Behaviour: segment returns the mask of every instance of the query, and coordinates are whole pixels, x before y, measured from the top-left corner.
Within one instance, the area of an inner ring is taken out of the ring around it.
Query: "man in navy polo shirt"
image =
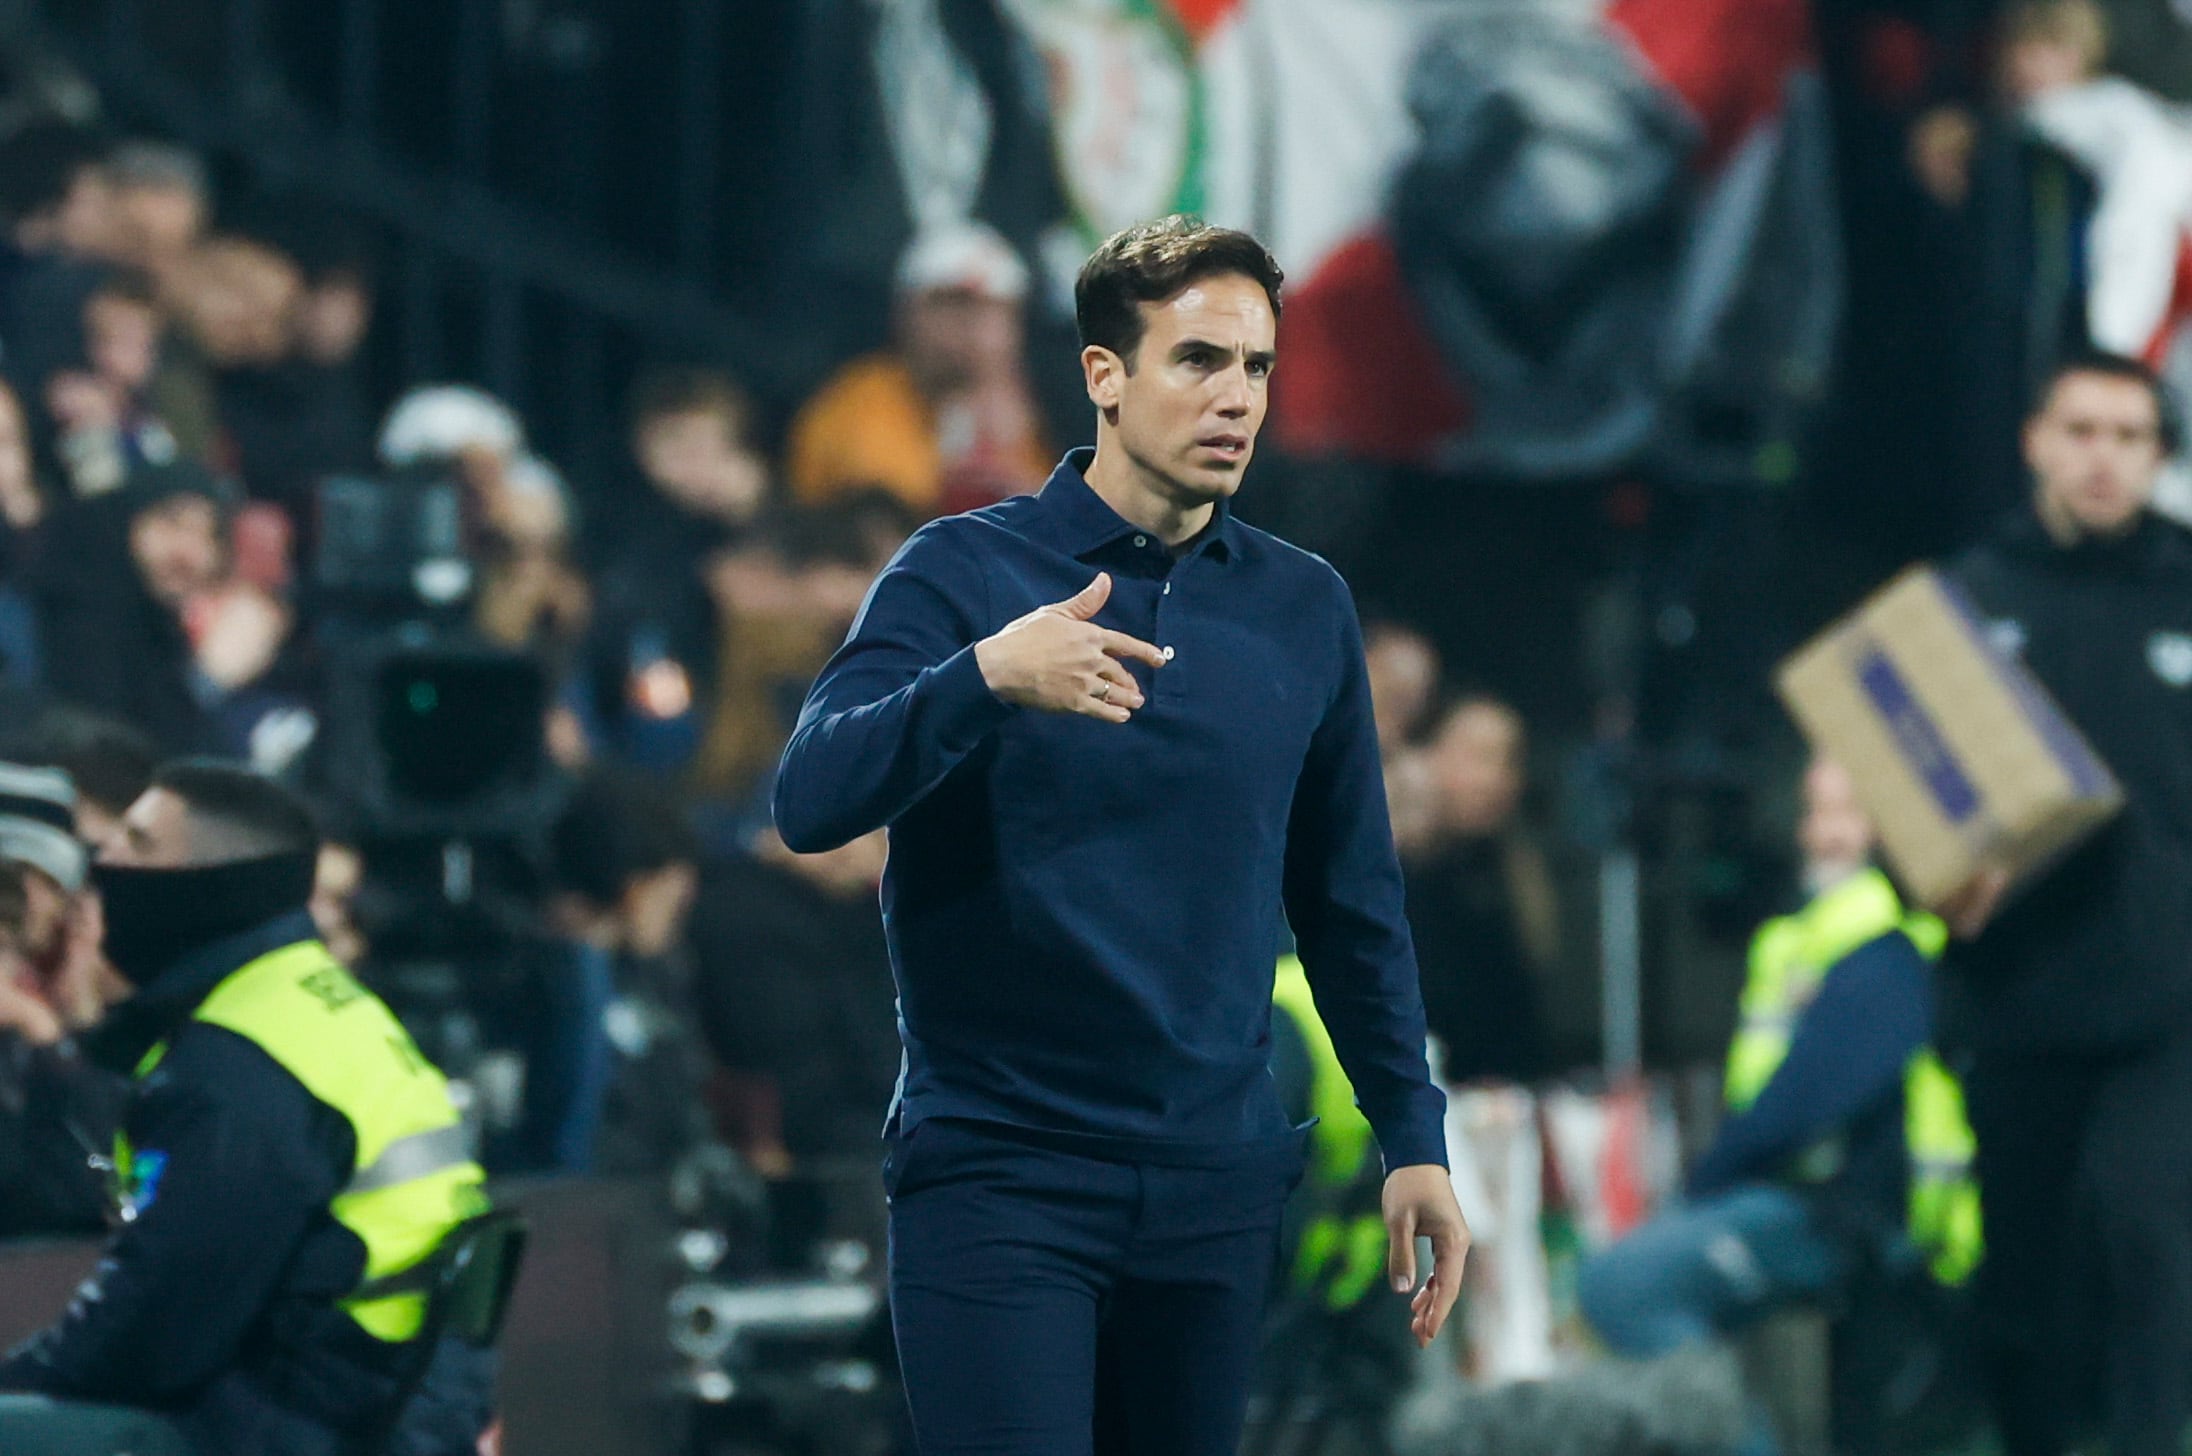
[[[1388,821],[1358,623],[1346,586],[1327,563],[1235,520],[1228,511],[1266,412],[1282,274],[1266,250],[1247,235],[1176,217],[1122,231],[1087,261],[1075,288],[1086,388],[1099,413],[1096,450],[1071,452],[1039,493],[932,523],[880,575],[846,643],[817,680],[783,760],[774,803],[779,830],[794,851],[820,851],[890,825],[883,912],[899,990],[904,1066],[887,1130],[893,1314],[916,1432],[924,1455],[1076,1456],[1093,1451],[1233,1456],[1285,1203],[1305,1158],[1267,1070],[1274,969],[1286,925],[1385,1160],[1391,1275],[1427,1344],[1455,1300],[1468,1237],[1445,1167],[1443,1096],[1427,1075],[1421,998]],[[1416,1288],[1417,1237],[1432,1241],[1433,1269]]]

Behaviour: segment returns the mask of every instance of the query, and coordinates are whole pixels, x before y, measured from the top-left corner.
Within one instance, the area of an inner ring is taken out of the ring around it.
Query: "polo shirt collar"
[[[1094,459],[1094,448],[1082,447],[1070,450],[1051,474],[1037,496],[1044,533],[1054,545],[1078,559],[1138,530],[1115,511],[1086,483],[1085,472]],[[1188,555],[1209,554],[1218,560],[1238,555],[1238,526],[1231,514],[1229,500],[1220,499],[1215,505],[1212,521],[1198,537]]]

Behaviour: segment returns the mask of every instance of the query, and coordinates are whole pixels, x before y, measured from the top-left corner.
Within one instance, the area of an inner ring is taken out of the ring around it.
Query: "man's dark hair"
[[[0,143],[0,224],[9,228],[60,208],[83,173],[104,163],[107,148],[97,133],[63,120],[49,119],[31,122]]]
[[[1192,283],[1210,276],[1233,274],[1248,277],[1262,286],[1277,318],[1284,274],[1268,249],[1246,232],[1212,226],[1185,215],[1175,215],[1128,228],[1107,239],[1082,266],[1075,287],[1076,319],[1082,345],[1102,347],[1120,356],[1131,367],[1146,326],[1140,306],[1168,299]]]
[[[580,782],[549,831],[549,874],[556,888],[602,908],[616,905],[631,879],[675,864],[696,862],[700,849],[675,800],[658,785],[627,770],[599,769]]]
[[[719,370],[689,366],[665,366],[649,370],[636,381],[629,398],[628,410],[631,427],[637,429],[656,419],[691,413],[710,413],[724,420],[731,436],[743,442],[751,440],[755,417],[750,395],[729,375]]]
[[[195,758],[165,762],[154,774],[150,787],[177,795],[189,808],[194,825],[194,844],[204,829],[207,853],[198,858],[222,861],[318,852],[320,835],[310,808],[298,795],[270,778],[242,764],[220,760]]]
[[[75,707],[54,705],[41,710],[24,731],[10,735],[0,746],[0,761],[61,769],[74,780],[80,799],[119,817],[151,783],[160,755],[152,740],[128,724]]]
[[[2181,446],[2182,430],[2174,402],[2165,383],[2153,368],[2137,358],[2096,350],[2081,350],[2067,356],[2052,369],[2035,397],[2030,414],[2037,416],[2047,409],[2060,385],[2068,378],[2084,375],[2097,375],[2139,384],[2148,391],[2156,406],[2161,447],[2165,454],[2174,455]]]

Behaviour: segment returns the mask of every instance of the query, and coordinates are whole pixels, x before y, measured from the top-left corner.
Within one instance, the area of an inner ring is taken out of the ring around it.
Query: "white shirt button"
[[[1163,585],[1161,594],[1166,595],[1171,594],[1172,586],[1171,582],[1167,582]]]
[[[1167,645],[1162,650],[1162,655],[1165,661],[1169,662],[1174,659],[1175,653],[1173,646]]]
[[[1148,543],[1147,535],[1137,534],[1133,539],[1133,543],[1137,548],[1146,547]]]

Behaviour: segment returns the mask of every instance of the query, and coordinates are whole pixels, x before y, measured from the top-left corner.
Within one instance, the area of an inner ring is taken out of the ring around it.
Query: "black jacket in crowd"
[[[124,491],[86,501],[69,502],[57,508],[43,530],[32,594],[38,617],[46,687],[59,699],[122,720],[152,737],[162,749],[173,754],[210,753],[220,747],[216,723],[194,689],[192,648],[176,611],[154,599],[130,553],[129,534],[135,501]]]
[[[2127,801],[2123,814],[2007,903],[1977,941],[1955,944],[1947,960],[1943,1034],[1950,1047],[2093,1054],[2130,1049],[2192,1025],[2192,532],[2151,514],[2126,538],[2059,546],[2030,511],[2015,516],[1951,567],[1997,640],[2013,646],[2123,785]]]
[[[232,1030],[190,1019],[195,1008],[226,976],[257,957],[317,934],[301,909],[190,955],[142,989],[95,1032],[88,1050],[109,1066],[130,1067],[163,1036],[169,1051],[131,1095],[124,1124],[138,1159],[160,1158],[158,1179],[59,1321],[0,1360],[0,1388],[173,1411],[207,1449],[289,1453],[322,1449],[313,1432],[354,1430],[385,1415],[410,1357],[409,1347],[382,1344],[334,1307],[360,1283],[366,1255],[361,1239],[333,1219],[328,1206],[354,1169],[355,1137],[346,1118],[319,1100],[260,1047]]]
[[[108,1154],[126,1095],[124,1080],[84,1060],[73,1042],[38,1048],[12,1036],[0,1036],[0,1238],[85,1235],[105,1228],[106,1190],[90,1159]]]
[[[781,1095],[784,1142],[800,1158],[870,1157],[897,1082],[901,1059],[896,1017],[896,994],[884,931],[872,895],[836,896],[784,865],[741,854],[706,868],[691,928],[697,1010],[710,1049],[721,1066],[771,1078]]]

